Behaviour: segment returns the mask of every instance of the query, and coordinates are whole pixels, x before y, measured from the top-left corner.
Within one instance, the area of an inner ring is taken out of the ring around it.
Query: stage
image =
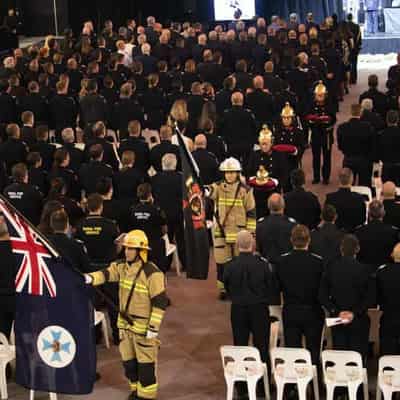
[[[400,52],[400,32],[395,34],[387,33],[378,33],[371,35],[365,34],[363,38],[361,54],[383,54],[396,53]]]

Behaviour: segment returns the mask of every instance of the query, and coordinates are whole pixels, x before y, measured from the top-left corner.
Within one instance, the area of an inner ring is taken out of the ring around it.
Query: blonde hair
[[[186,100],[180,99],[175,101],[172,107],[170,112],[169,123],[170,126],[173,126],[175,121],[180,122],[184,122],[188,121],[189,117]]]

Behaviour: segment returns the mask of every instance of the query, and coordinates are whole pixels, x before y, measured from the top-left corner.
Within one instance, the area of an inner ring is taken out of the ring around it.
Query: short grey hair
[[[62,130],[62,138],[65,143],[73,143],[75,140],[75,134],[73,129],[71,128],[66,128]]]
[[[245,230],[243,230],[238,233],[237,238],[237,247],[239,251],[251,251],[253,247],[253,242],[254,240],[252,235],[249,231]]]
[[[362,110],[372,111],[373,109],[373,100],[369,98],[366,98],[362,100],[361,105]]]
[[[162,163],[162,167],[163,171],[172,171],[176,170],[177,164],[177,159],[176,155],[171,153],[168,153],[163,156],[161,161]]]

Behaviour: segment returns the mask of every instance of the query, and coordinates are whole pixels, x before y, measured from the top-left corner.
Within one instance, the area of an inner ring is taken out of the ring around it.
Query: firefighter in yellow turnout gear
[[[245,229],[251,232],[255,232],[256,226],[256,215],[255,202],[252,189],[243,184],[240,179],[241,165],[239,161],[234,158],[229,158],[220,165],[220,171],[224,173],[224,178],[221,182],[215,183],[210,187],[210,198],[215,202],[215,221],[213,230],[214,244],[214,253],[217,266],[217,284],[219,291],[221,300],[226,299],[226,293],[223,281],[224,267],[234,256],[238,255],[236,247],[236,241],[238,232]]]
[[[131,392],[129,399],[156,399],[158,386],[156,374],[157,353],[160,343],[157,338],[160,326],[168,301],[166,294],[164,274],[152,263],[148,261],[148,251],[150,250],[147,237],[143,231],[135,230],[125,235],[123,242],[125,249],[126,260],[113,262],[107,269],[86,275],[86,281],[96,286],[109,282],[119,282],[120,313],[118,320],[118,327],[120,331],[120,351],[126,375],[129,381]]]

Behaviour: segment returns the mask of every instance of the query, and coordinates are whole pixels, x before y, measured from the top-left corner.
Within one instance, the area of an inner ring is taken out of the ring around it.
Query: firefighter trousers
[[[225,288],[223,280],[223,277],[226,263],[232,260],[232,258],[238,255],[238,251],[235,243],[226,243],[225,239],[219,238],[214,240],[214,254],[217,266],[217,287],[221,293],[225,293]]]
[[[119,347],[126,376],[129,381],[131,391],[136,394],[138,400],[147,399],[156,399],[158,387],[156,371],[158,350],[161,342],[157,339],[148,339],[145,337],[129,331],[121,330],[121,341]]]

